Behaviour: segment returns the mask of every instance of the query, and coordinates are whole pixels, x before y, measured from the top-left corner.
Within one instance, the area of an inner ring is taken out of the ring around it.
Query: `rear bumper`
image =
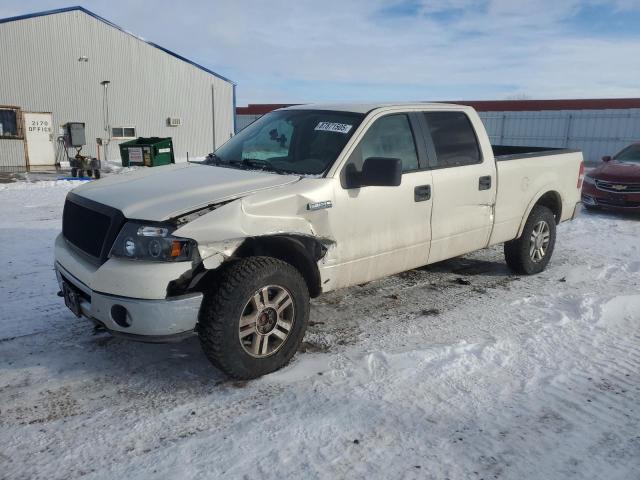
[[[63,281],[71,285],[78,293],[81,315],[102,326],[114,334],[136,340],[150,342],[163,342],[180,340],[187,336],[194,334],[203,297],[202,293],[197,292],[164,299],[140,299],[106,294],[93,291],[86,285],[64,268],[60,263],[56,262],[55,267],[56,274],[61,290]]]

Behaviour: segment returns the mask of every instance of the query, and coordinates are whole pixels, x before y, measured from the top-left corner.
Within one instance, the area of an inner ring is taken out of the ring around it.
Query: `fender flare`
[[[520,238],[523,232],[526,222],[528,219],[530,214],[534,207],[545,194],[552,193],[557,195],[559,203],[562,209],[562,197],[560,193],[558,188],[551,184],[548,184],[543,187],[537,191],[532,200],[530,201],[525,210],[525,214],[521,220],[516,238]],[[560,219],[558,217],[557,221],[558,223]]]

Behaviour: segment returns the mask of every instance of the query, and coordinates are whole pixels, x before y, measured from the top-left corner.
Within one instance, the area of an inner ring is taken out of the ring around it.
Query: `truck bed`
[[[528,215],[534,201],[543,193],[550,192],[560,204],[561,216],[557,222],[571,219],[578,201],[580,191],[577,185],[583,155],[579,151],[561,148],[492,145],[496,163],[498,189],[495,204],[494,228],[491,239],[491,244],[501,243],[517,237],[525,219]],[[512,162],[506,160],[520,160]]]
[[[498,145],[491,145],[493,152],[496,161],[502,161],[544,156],[579,152],[578,150],[562,148],[546,147],[524,146]]]

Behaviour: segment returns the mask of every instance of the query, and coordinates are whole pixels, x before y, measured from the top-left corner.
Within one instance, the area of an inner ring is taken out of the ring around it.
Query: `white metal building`
[[[449,101],[445,103],[459,103],[471,106],[478,111],[493,144],[510,145],[572,148],[582,150],[586,161],[592,164],[600,161],[603,155],[613,155],[629,144],[640,141],[640,98],[622,98],[616,99],[541,100],[469,101]],[[267,112],[285,106],[280,104],[252,104],[236,109],[236,126],[240,130]]]
[[[87,146],[82,153],[98,156],[97,139],[101,139],[106,148],[110,160],[120,159],[118,144],[136,137],[172,137],[176,159],[206,155],[228,139],[234,133],[235,111],[235,84],[212,71],[162,47],[146,41],[81,7],[71,7],[0,20],[0,167],[20,168],[54,164],[60,127],[67,122],[85,122]],[[104,145],[99,153],[104,158]]]

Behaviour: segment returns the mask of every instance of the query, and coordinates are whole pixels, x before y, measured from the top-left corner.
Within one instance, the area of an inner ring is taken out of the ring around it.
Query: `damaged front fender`
[[[206,269],[215,269],[222,263],[233,256],[238,248],[250,239],[269,237],[295,237],[317,239],[318,244],[327,248],[332,244],[326,211],[309,211],[306,206],[315,199],[316,194],[322,198],[328,198],[329,192],[323,192],[324,188],[312,196],[308,192],[291,192],[275,194],[277,192],[265,192],[211,207],[203,214],[199,212],[191,215],[188,222],[182,225],[175,231],[175,235],[193,239],[197,242],[200,256]]]

